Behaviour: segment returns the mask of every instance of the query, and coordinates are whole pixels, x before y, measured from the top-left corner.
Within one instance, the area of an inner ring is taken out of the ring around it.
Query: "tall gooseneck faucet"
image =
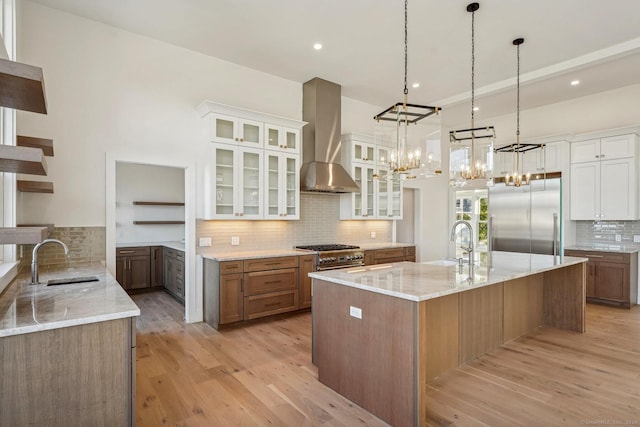
[[[461,249],[467,251],[469,259],[468,261],[470,268],[473,266],[473,249],[474,251],[473,242],[474,242],[473,231],[471,224],[467,221],[463,220],[457,220],[453,225],[451,230],[451,234],[450,241],[455,242],[457,226],[462,224],[468,228],[469,232],[469,242],[468,247],[461,246]]]
[[[46,244],[51,243],[56,243],[60,245],[64,248],[65,255],[69,256],[69,250],[66,244],[59,240],[55,239],[46,239],[41,242],[35,245],[32,253],[31,274],[31,284],[33,285],[39,283],[38,262],[38,252],[40,248]]]

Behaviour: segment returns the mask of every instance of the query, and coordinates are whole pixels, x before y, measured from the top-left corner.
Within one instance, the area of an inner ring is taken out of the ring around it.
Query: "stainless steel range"
[[[364,251],[357,246],[336,244],[323,244],[321,245],[312,245],[296,246],[296,249],[307,250],[317,252],[316,265],[316,270],[319,271],[358,266],[364,265]]]

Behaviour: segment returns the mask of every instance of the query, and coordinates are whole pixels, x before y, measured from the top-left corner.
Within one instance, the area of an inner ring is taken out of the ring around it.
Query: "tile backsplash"
[[[634,235],[640,239],[640,221],[576,221],[576,244],[604,244],[633,246],[640,247],[640,242],[634,242]],[[616,241],[616,236],[620,236],[620,241]]]
[[[345,244],[357,244],[379,242],[390,242],[392,238],[392,221],[382,220],[353,220],[343,221],[339,219],[340,203],[340,196],[333,194],[322,194],[300,193],[300,199],[301,209],[299,221],[252,221],[214,220],[210,221],[198,220],[196,233],[198,237],[212,237],[212,249],[245,250],[272,249],[291,248],[297,245],[308,244],[336,243]],[[240,246],[231,246],[231,239],[238,235],[240,242]],[[375,240],[370,238],[371,232],[376,232]],[[209,248],[197,248],[202,249],[209,250]]]

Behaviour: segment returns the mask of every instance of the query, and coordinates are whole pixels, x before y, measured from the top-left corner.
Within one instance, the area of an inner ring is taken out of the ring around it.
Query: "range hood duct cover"
[[[303,120],[309,123],[303,128],[303,163],[300,176],[301,191],[333,193],[342,193],[359,192],[359,187],[339,162],[341,158],[341,86],[319,78],[315,78],[303,84]]]

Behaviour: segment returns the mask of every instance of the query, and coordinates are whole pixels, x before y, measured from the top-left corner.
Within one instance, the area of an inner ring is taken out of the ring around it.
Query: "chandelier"
[[[407,69],[408,59],[408,0],[405,0],[404,9],[404,100],[395,104],[373,117],[378,124],[375,134],[375,141],[378,146],[387,146],[389,153],[388,158],[384,160],[394,175],[399,175],[403,179],[409,179],[424,178],[441,174],[440,149],[440,122],[429,119],[438,116],[440,108],[408,103]]]
[[[479,3],[475,2],[468,5],[466,9],[471,15],[471,128],[450,131],[450,167],[449,184],[455,187],[473,186],[493,186],[493,144],[495,137],[495,131],[493,126],[475,127],[475,13],[479,8]]]
[[[520,143],[520,45],[524,43],[524,38],[517,38],[511,43],[517,47],[517,71],[516,90],[517,94],[516,111],[516,143],[497,149],[496,152],[514,152],[514,168],[512,173],[506,174],[504,179],[505,185],[510,186],[519,187],[530,184],[531,178],[531,172],[523,172],[523,153],[537,149],[544,149],[544,144],[540,144]]]

